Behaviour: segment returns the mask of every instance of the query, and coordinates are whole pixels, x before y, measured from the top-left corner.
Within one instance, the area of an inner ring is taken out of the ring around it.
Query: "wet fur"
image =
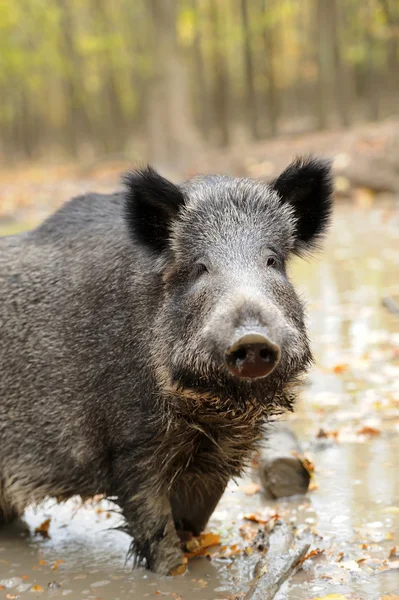
[[[230,301],[228,279],[239,281],[240,271],[236,259],[249,267],[264,237],[271,240],[282,266],[291,253],[302,251],[305,243],[311,244],[324,230],[330,206],[331,187],[326,164],[303,162],[302,168],[309,169],[323,195],[319,219],[316,189],[297,164],[296,178],[291,169],[275,188],[253,181],[208,176],[192,180],[177,188],[150,169],[129,176],[127,192],[110,196],[89,195],[72,200],[35,230],[0,240],[0,522],[22,514],[26,506],[50,496],[67,498],[78,493],[86,497],[101,493],[117,497],[126,519],[125,531],[133,536],[132,553],[157,573],[167,573],[182,561],[176,527],[201,532],[231,477],[239,476],[264,434],[270,416],[293,408],[294,386],[311,361],[301,303],[283,271],[266,276],[271,298],[240,295]],[[221,354],[222,338],[243,320],[269,319],[274,313],[279,328],[290,340],[280,364],[269,378],[253,382],[237,381],[225,371]],[[191,264],[206,248],[212,249],[213,259],[229,275],[214,287],[191,293]],[[303,178],[311,193],[312,231],[292,201]],[[264,285],[261,264],[252,277]],[[231,248],[230,264],[223,261]]]

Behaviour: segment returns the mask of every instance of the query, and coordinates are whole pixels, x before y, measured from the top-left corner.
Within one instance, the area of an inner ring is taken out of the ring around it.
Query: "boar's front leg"
[[[126,522],[123,530],[133,537],[131,552],[137,564],[144,561],[149,569],[160,575],[168,575],[174,569],[183,564],[183,557],[180,540],[176,532],[169,500],[167,496],[159,493],[150,482],[132,477],[131,471],[128,477],[120,480],[124,482],[116,487],[118,502],[123,512]]]
[[[224,491],[227,484],[227,480],[222,479],[216,481],[210,480],[204,473],[199,478],[198,474],[194,479],[188,474],[181,477],[172,493],[171,500],[172,509],[175,525],[177,530],[189,531],[195,535],[198,535],[202,532],[220,499]]]

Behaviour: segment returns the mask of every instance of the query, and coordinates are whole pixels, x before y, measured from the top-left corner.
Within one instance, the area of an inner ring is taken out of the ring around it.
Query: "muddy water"
[[[387,559],[394,546],[399,547],[399,319],[381,307],[381,297],[388,295],[399,297],[399,214],[388,203],[369,210],[340,205],[325,252],[312,262],[297,262],[293,267],[293,277],[308,302],[310,331],[317,362],[300,398],[295,418],[288,418],[315,464],[314,490],[305,497],[269,503],[260,494],[246,495],[239,482],[228,489],[212,518],[209,529],[221,533],[223,544],[247,546],[239,533],[246,513],[267,514],[274,510],[297,525],[299,533],[310,536],[312,547],[324,551],[305,562],[304,567],[279,592],[278,599],[302,600],[338,593],[367,600],[399,591],[399,556]],[[57,598],[68,596],[75,600],[116,600],[164,597],[205,600],[232,598],[247,587],[257,556],[241,554],[230,558],[197,559],[190,562],[189,571],[179,578],[159,578],[140,569],[134,572],[124,563],[129,541],[124,534],[111,529],[119,524],[119,515],[108,511],[110,505],[103,501],[82,506],[77,498],[58,506],[52,501],[26,511],[26,527],[20,524],[2,530],[0,537],[0,599]],[[51,519],[48,540],[32,533],[47,517]]]

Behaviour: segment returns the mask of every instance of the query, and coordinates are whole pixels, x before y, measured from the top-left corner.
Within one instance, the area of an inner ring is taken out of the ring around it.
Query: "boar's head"
[[[329,162],[312,158],[296,160],[272,183],[218,176],[198,176],[178,186],[164,179],[150,167],[127,176],[126,216],[130,228],[148,253],[158,277],[159,304],[152,328],[151,356],[163,387],[177,391],[187,398],[207,398],[217,411],[217,402],[238,404],[255,403],[270,411],[290,408],[290,395],[284,392],[312,362],[304,318],[304,307],[287,275],[286,265],[292,255],[302,255],[316,247],[328,224],[332,206],[332,187]]]

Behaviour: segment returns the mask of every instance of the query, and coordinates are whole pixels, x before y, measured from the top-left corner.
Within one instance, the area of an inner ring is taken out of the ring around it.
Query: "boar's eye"
[[[199,262],[195,264],[192,270],[192,275],[194,278],[198,278],[203,275],[203,274],[208,273],[208,269],[206,265],[202,263]]]
[[[266,263],[268,267],[273,267],[277,265],[277,259],[273,256],[269,256],[267,259]]]

